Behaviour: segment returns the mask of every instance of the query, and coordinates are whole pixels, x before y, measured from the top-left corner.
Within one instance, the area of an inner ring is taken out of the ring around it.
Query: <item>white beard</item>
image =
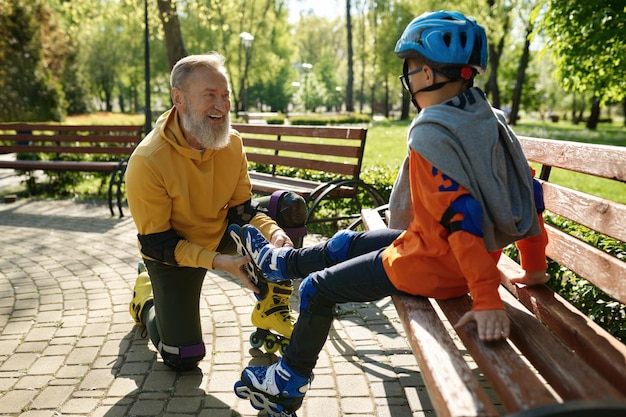
[[[197,113],[187,104],[189,111],[183,112],[182,119],[184,128],[202,145],[204,149],[211,149],[218,150],[226,147],[230,142],[230,114],[224,115],[221,124],[209,124],[206,119],[209,116]]]

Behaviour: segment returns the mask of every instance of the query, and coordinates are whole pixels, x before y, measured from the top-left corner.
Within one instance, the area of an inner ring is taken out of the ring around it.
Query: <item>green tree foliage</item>
[[[626,7],[623,0],[605,0],[593,2],[585,0],[550,0],[542,24],[542,28],[547,38],[546,46],[557,65],[557,78],[567,90],[577,92],[588,92],[601,103],[622,101],[626,96]]]
[[[34,0],[26,2],[15,0],[0,3],[0,121],[32,121],[61,120],[65,113],[66,103],[59,79],[63,66],[62,54],[67,50],[67,45],[54,20],[53,11],[43,3]]]
[[[524,46],[523,42],[512,45],[504,52],[502,58],[502,63],[500,67],[500,71],[501,99],[503,103],[510,103],[512,102],[519,70],[519,65]],[[541,107],[545,98],[546,93],[539,82],[539,75],[536,70],[537,66],[531,66],[525,70],[525,76],[522,90],[520,107],[530,111]],[[537,56],[532,54],[531,59]]]
[[[474,17],[485,27],[492,49],[487,74],[477,78],[476,85],[486,90],[495,106],[500,90],[502,106],[509,106],[511,99],[510,90],[520,91],[515,82],[522,74],[520,49],[524,41],[518,29],[527,20],[532,4],[544,5],[537,17],[547,22],[542,28],[547,37],[549,46],[559,61],[559,77],[580,103],[594,96],[606,102],[617,102],[624,93],[624,6],[615,6],[619,0],[608,0],[600,3],[570,0],[468,0],[461,2],[450,0],[351,0],[354,57],[353,66],[355,107],[359,111],[374,111],[389,115],[400,108],[403,118],[408,118],[413,110],[398,81],[402,63],[393,54],[395,43],[406,25],[412,18],[428,10],[454,9]],[[2,117],[16,118],[20,108],[30,113],[19,118],[61,118],[65,112],[80,113],[94,108],[139,112],[144,104],[144,0],[0,0],[0,94],[8,99],[3,100]],[[310,109],[335,109],[346,104],[345,96],[348,80],[345,0],[338,0],[337,18],[330,19],[305,12],[297,22],[288,22],[288,0],[172,0],[185,50],[189,53],[203,53],[214,50],[226,55],[234,109],[301,111],[308,95]],[[168,45],[158,5],[169,0],[147,0],[149,19],[151,90],[153,109],[161,111],[170,107]],[[527,110],[536,110],[538,97],[546,105],[543,90],[553,91],[546,78],[547,67],[532,55],[519,102]],[[563,103],[572,101],[572,96],[560,93],[551,109],[563,111]],[[241,32],[251,33],[255,39],[247,49],[241,41]],[[302,62],[313,64],[310,72],[300,70]],[[560,19],[567,19],[562,28],[553,24]],[[35,99],[42,103],[40,109],[30,104]],[[305,94],[305,78],[309,80],[309,95]],[[27,80],[25,85],[16,78]]]

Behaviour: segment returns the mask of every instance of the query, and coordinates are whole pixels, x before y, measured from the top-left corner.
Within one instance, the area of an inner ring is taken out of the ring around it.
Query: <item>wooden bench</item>
[[[241,134],[249,162],[268,167],[268,173],[253,169],[250,173],[253,191],[259,194],[269,194],[278,190],[289,190],[301,195],[307,202],[307,224],[323,222],[329,222],[357,218],[361,207],[375,207],[386,202],[376,188],[360,179],[362,163],[366,140],[367,129],[354,127],[298,126],[250,124],[235,124],[231,126]],[[326,213],[322,215],[316,211],[323,200],[340,200],[349,199],[359,206],[354,213],[336,212],[331,216]],[[313,170],[321,173],[336,174],[338,178],[327,182],[280,175],[280,168],[295,170]]]
[[[141,139],[142,126],[121,126],[99,125],[79,126],[44,124],[6,123],[0,125],[0,154],[16,153],[16,160],[0,160],[0,167],[21,170],[102,172],[111,173],[108,191],[108,201],[111,215],[114,215],[113,202],[113,193],[116,197],[119,216],[123,217],[122,204],[122,185],[128,157]],[[101,160],[67,160],[78,155],[98,155]],[[20,159],[21,154],[36,155],[34,159]]]
[[[402,296],[393,299],[415,356],[437,416],[498,416],[504,414],[520,417],[541,416],[626,416],[626,346],[546,286],[527,286],[510,283],[509,278],[522,275],[521,266],[503,254],[499,263],[503,284],[500,289],[512,327],[510,339],[495,343],[481,343],[474,328],[454,330],[449,323],[456,323],[463,314],[471,308],[471,296],[438,301],[425,298]],[[558,168],[626,183],[626,148],[521,137],[520,141],[528,160],[541,165],[541,178],[547,210],[624,243],[626,239],[626,205],[584,193],[549,182],[550,168]],[[546,225],[549,236],[548,257],[592,283],[620,303],[626,303],[626,263],[550,225]],[[361,218],[366,229],[385,227],[385,208],[363,210]],[[498,399],[491,399],[477,375],[481,377]]]

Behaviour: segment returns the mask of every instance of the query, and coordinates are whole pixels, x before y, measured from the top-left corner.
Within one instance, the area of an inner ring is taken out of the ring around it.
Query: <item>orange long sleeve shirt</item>
[[[440,223],[443,214],[454,201],[468,191],[434,167],[418,153],[411,149],[410,154],[410,177],[413,218],[407,229],[383,252],[383,261],[384,267],[392,283],[399,289],[408,293],[441,299],[456,297],[470,292],[473,298],[473,310],[504,309],[503,304],[498,292],[501,276],[496,264],[500,251],[488,253],[481,237],[462,230],[450,234]],[[548,241],[541,221],[543,233],[518,242],[523,268],[530,271],[546,269],[545,246]],[[452,220],[463,220],[463,214],[458,212]]]

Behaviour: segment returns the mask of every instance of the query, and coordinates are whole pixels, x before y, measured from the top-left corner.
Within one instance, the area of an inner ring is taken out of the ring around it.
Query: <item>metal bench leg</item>
[[[116,187],[116,192],[117,206],[119,213],[119,217],[121,218],[124,216],[122,208],[122,184],[124,180],[124,176],[127,164],[127,157],[119,163],[113,171],[109,183],[108,200],[111,216],[115,216],[113,205],[113,187]]]

